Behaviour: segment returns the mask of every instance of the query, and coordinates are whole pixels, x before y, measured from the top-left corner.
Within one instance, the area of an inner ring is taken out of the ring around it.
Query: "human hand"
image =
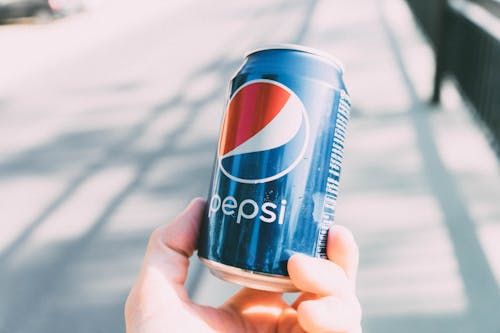
[[[358,262],[358,249],[350,231],[343,227],[336,226],[331,229],[328,236],[327,254],[330,260],[312,258],[304,255],[293,255],[288,262],[288,271],[293,284],[303,292],[293,304],[289,305],[282,298],[282,294],[243,288],[219,308],[198,305],[191,301],[184,286],[189,264],[189,258],[195,250],[199,227],[205,204],[204,199],[195,199],[173,222],[154,231],[151,237],[139,276],[127,299],[125,311],[127,333],[188,332],[285,332],[289,333],[308,332],[361,333],[361,309],[355,293],[355,284]]]

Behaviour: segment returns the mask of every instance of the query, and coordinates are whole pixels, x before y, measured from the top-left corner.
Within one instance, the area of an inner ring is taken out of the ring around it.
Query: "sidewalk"
[[[330,52],[343,60],[353,105],[336,221],[352,229],[360,245],[361,259],[358,289],[364,312],[364,332],[397,333],[469,332],[498,333],[500,300],[500,175],[498,162],[476,121],[450,83],[444,89],[442,107],[427,106],[432,80],[433,54],[415,26],[403,0],[355,1],[273,1],[198,3],[175,1],[154,11],[148,10],[121,34],[116,26],[92,33],[115,37],[65,50],[65,57],[44,67],[37,60],[27,66],[17,81],[0,80],[0,110],[0,132],[6,136],[0,143],[0,219],[3,229],[0,235],[0,332],[123,332],[123,303],[138,270],[151,230],[173,217],[194,196],[206,196],[227,83],[247,50],[278,42],[301,43]],[[192,297],[200,303],[218,305],[239,288],[216,279],[194,258],[187,285]],[[73,20],[83,29],[84,21],[79,19],[58,22],[63,29],[74,31]],[[36,36],[51,39],[50,28]],[[8,32],[8,27],[0,27],[0,35]]]

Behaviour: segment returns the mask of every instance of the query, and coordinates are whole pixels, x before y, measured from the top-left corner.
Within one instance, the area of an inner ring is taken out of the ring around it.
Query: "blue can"
[[[229,97],[221,127],[211,187],[199,237],[198,254],[214,275],[225,280],[258,289],[281,292],[296,291],[287,274],[287,261],[295,252],[326,259],[326,244],[328,231],[333,223],[350,102],[343,80],[343,66],[335,59],[319,51],[295,45],[281,45],[254,51],[246,55],[244,63],[231,81]]]

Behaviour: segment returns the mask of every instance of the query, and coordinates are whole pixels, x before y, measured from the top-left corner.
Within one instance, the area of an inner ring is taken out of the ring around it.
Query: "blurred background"
[[[353,229],[362,251],[358,290],[364,312],[364,331],[386,333],[500,332],[500,173],[497,142],[500,135],[500,3],[496,0],[468,1],[418,0],[298,0],[208,1],[54,0],[0,0],[0,247],[0,332],[124,332],[123,305],[127,294],[136,277],[152,229],[167,222],[195,196],[206,196],[228,81],[239,66],[246,51],[271,43],[298,43],[326,50],[343,60],[353,105],[336,221]],[[216,306],[239,288],[212,278],[195,257],[186,286],[195,301]]]

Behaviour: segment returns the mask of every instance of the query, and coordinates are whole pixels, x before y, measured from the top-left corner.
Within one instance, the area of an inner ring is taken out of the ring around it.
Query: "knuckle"
[[[157,229],[154,229],[150,236],[150,241],[154,242],[154,241],[158,239],[160,231],[159,232],[159,228],[155,228]]]
[[[161,241],[163,232],[163,227],[157,227],[152,233],[150,237],[150,244],[157,243],[155,242]]]

